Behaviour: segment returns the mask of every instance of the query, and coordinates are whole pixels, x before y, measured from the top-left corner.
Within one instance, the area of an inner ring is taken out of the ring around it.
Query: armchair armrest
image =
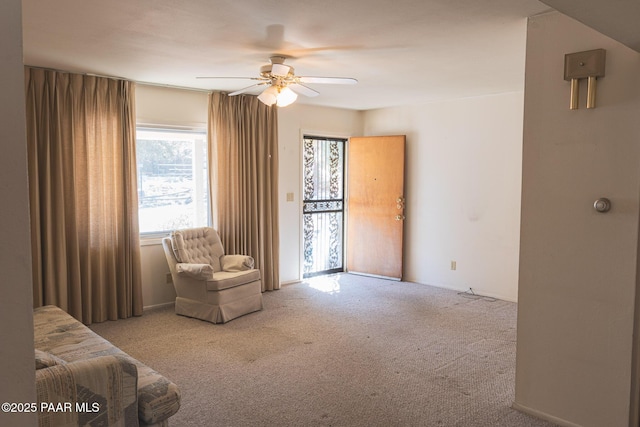
[[[254,268],[255,263],[253,258],[249,256],[243,255],[223,255],[220,260],[222,269],[224,271],[241,271],[250,270]]]
[[[213,267],[209,264],[182,263],[178,263],[176,266],[176,270],[178,274],[190,277],[195,279],[202,280],[210,280],[213,276],[214,271]]]
[[[117,425],[138,426],[137,383],[138,379],[136,366],[122,357],[116,356],[101,356],[95,358],[80,360],[36,370],[36,382],[39,425]]]

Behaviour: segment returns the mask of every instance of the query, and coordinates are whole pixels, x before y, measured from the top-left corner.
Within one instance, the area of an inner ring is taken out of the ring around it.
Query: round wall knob
[[[600,198],[595,201],[593,207],[594,205],[595,210],[599,212],[604,213],[609,211],[611,207],[611,203],[609,199],[605,198]]]

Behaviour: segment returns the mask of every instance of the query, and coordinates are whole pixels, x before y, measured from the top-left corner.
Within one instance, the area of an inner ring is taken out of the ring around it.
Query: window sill
[[[162,243],[162,239],[164,236],[153,235],[149,236],[142,236],[141,234],[140,239],[140,247],[144,246],[161,245]]]

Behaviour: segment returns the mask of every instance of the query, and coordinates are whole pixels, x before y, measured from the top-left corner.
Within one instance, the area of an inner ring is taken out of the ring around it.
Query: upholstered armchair
[[[263,308],[260,271],[254,268],[254,258],[243,255],[226,255],[218,234],[213,228],[204,227],[174,231],[162,241],[176,293],[175,310],[177,314],[200,319],[215,323],[223,323],[248,313],[258,311]]]

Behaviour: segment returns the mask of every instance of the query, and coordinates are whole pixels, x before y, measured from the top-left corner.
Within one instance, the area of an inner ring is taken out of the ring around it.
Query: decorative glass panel
[[[304,255],[304,277],[325,273],[343,271],[343,244],[344,172],[344,152],[345,140],[309,137],[304,137],[304,178],[303,213]]]

